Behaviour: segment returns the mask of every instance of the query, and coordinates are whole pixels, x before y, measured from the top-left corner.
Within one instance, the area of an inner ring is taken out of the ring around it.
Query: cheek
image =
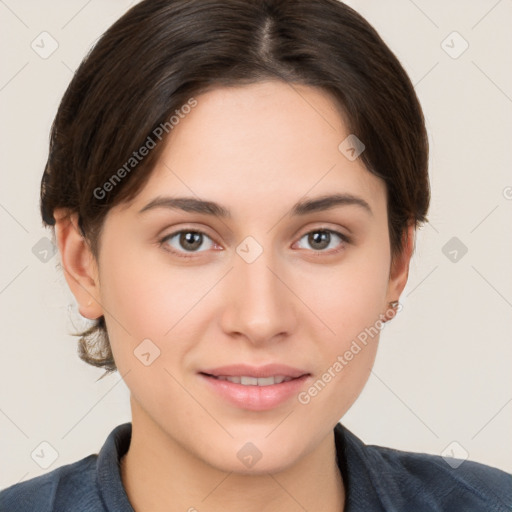
[[[380,319],[386,292],[387,276],[387,267],[374,264],[372,268],[365,263],[364,270],[358,270],[357,266],[341,269],[331,274],[329,280],[324,283],[329,286],[328,292],[319,292],[316,297],[311,297],[324,324],[321,332],[312,326],[310,338],[316,340],[318,360],[316,379],[309,388],[304,391],[299,400],[310,411],[315,410],[317,415],[323,417],[326,423],[338,421],[354,403],[364,387],[369,377],[375,360],[382,323]]]
[[[375,359],[382,323],[380,315],[384,312],[389,272],[389,261],[385,239],[360,251],[355,251],[341,264],[325,272],[315,273],[315,278],[310,277],[303,289],[304,295],[308,289],[307,302],[314,305],[314,311],[322,321],[321,331],[318,330],[318,321],[311,328],[310,337],[317,340],[322,366],[318,368],[318,379],[304,400],[314,399],[319,410],[332,410],[332,404],[336,404],[335,413],[344,412],[350,407],[363,388],[368,378]]]
[[[317,318],[321,319],[320,327],[323,338],[332,351],[340,351],[363,331],[372,326],[380,319],[380,314],[384,312],[389,273],[389,258],[387,257],[386,246],[375,243],[360,251],[347,252],[347,258],[337,265],[326,267],[319,266],[314,272],[304,272],[297,284],[301,282],[300,293]],[[313,339],[318,336],[318,330],[316,335],[312,332]],[[320,326],[315,322],[315,329]]]
[[[169,364],[169,360],[179,361],[193,345],[195,325],[191,325],[192,318],[197,320],[197,314],[207,315],[205,308],[208,301],[201,301],[217,278],[198,266],[195,269],[173,266],[161,254],[154,258],[155,250],[148,259],[148,251],[124,251],[115,247],[110,247],[103,257],[100,268],[101,298],[112,348],[118,366],[125,366],[133,361],[133,352],[146,339],[151,340],[161,352],[161,357],[155,360],[156,365]]]
[[[110,316],[122,324],[125,329],[135,337],[150,337],[160,338],[169,330],[182,313],[187,301],[186,297],[194,287],[190,281],[185,282],[183,275],[170,267],[144,259],[144,254],[139,252],[125,253],[124,257],[117,257],[116,252],[120,253],[124,251],[114,249],[106,252],[102,262],[100,279],[102,303]]]
[[[158,349],[153,349],[154,355],[162,348],[161,339],[162,332],[170,328],[171,317],[163,315],[163,310],[172,311],[172,303],[166,306],[157,284],[152,267],[147,265],[135,254],[120,250],[112,244],[109,248],[105,247],[100,267],[100,283],[101,299],[110,342],[116,363],[121,373],[125,373],[128,369],[138,368],[142,366],[133,355],[137,353],[137,347],[142,347],[143,340],[149,339]],[[173,294],[168,294],[165,300],[171,300]]]

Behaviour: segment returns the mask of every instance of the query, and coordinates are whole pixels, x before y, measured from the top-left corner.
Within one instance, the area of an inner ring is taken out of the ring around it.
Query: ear
[[[103,313],[99,300],[100,294],[97,264],[88,244],[82,235],[78,225],[78,214],[63,208],[59,208],[54,211],[56,240],[61,257],[65,278],[71,291],[77,300],[80,314],[86,318],[93,319],[100,317]]]
[[[389,302],[399,301],[400,296],[407,283],[409,272],[410,261],[414,252],[415,234],[415,228],[414,223],[410,223],[404,232],[402,237],[403,245],[402,251],[396,255],[391,264],[389,279],[386,297],[386,314],[384,314],[386,321],[394,317],[398,309],[390,307]]]

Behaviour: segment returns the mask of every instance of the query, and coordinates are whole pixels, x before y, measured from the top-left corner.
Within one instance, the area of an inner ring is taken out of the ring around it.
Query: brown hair
[[[246,84],[272,79],[323,88],[338,102],[349,128],[366,146],[360,157],[369,170],[386,182],[390,241],[393,257],[401,251],[408,223],[425,223],[430,197],[428,174],[428,142],[423,114],[411,81],[395,56],[368,22],[351,8],[337,0],[144,0],[133,7],[106,31],[79,66],[62,99],[52,126],[49,153],[41,184],[41,212],[44,225],[55,225],[54,209],[64,207],[78,214],[79,228],[97,258],[102,224],[108,210],[119,203],[133,199],[146,182],[161,152],[165,138],[154,135],[172,129],[171,116],[180,112],[196,96],[214,87]],[[79,356],[88,363],[112,371],[116,371],[103,316],[90,329],[79,334]],[[150,139],[153,144],[144,158],[133,159],[140,148],[149,146]]]

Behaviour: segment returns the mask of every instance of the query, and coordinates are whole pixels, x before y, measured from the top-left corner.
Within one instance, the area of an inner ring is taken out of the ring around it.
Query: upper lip
[[[261,366],[254,366],[243,364],[236,364],[202,370],[201,373],[218,377],[219,376],[245,376],[258,378],[262,378],[274,376],[281,376],[293,378],[301,377],[310,373],[303,370],[286,365],[280,364],[269,364]]]

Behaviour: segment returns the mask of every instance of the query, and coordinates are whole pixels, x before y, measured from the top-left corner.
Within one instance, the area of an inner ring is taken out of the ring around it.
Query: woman
[[[109,372],[119,370],[130,391],[132,422],[116,427],[99,453],[0,492],[2,510],[106,510],[110,511],[279,510],[340,511],[509,510],[512,505],[511,475],[471,461],[450,465],[441,457],[366,445],[338,422],[362,392],[375,358],[380,330],[400,309],[399,299],[407,281],[416,228],[425,221],[429,204],[428,145],[422,111],[409,78],[391,51],[363,18],[337,0],[145,0],[131,9],[106,32],[80,66],[63,97],[52,130],[50,151],[41,186],[41,210],[44,223],[54,227],[65,276],[84,316],[97,322],[79,339],[82,359]]]

